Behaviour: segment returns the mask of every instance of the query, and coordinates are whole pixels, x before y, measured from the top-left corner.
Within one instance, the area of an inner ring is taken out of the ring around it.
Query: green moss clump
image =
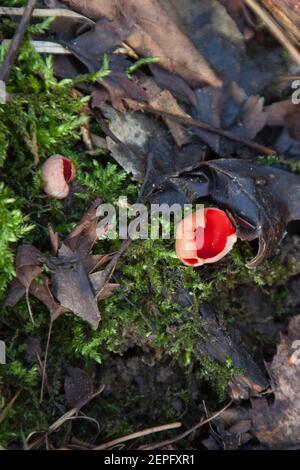
[[[27,223],[27,219],[16,205],[16,200],[12,197],[13,193],[10,189],[5,187],[4,183],[0,183],[0,223],[1,227],[0,238],[0,251],[1,255],[0,260],[0,270],[1,274],[0,279],[0,298],[1,300],[8,283],[13,277],[15,274],[13,253],[11,248],[11,244],[16,242],[30,232],[34,228]]]

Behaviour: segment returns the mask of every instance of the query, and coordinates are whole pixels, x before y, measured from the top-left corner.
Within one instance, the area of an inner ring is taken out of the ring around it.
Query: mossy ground
[[[229,357],[225,367],[196,356],[195,343],[202,333],[197,306],[206,299],[223,312],[228,323],[251,323],[252,319],[245,310],[245,303],[237,295],[238,286],[256,286],[266,292],[275,312],[282,303],[282,285],[294,272],[289,262],[282,264],[279,256],[273,258],[258,270],[247,270],[244,262],[254,254],[249,244],[238,243],[232,253],[216,266],[195,270],[182,266],[174,255],[173,242],[164,240],[135,241],[118,264],[114,279],[122,286],[112,297],[101,304],[102,324],[96,332],[73,315],[64,315],[54,323],[49,353],[47,371],[49,388],[41,405],[39,399],[41,382],[36,358],[30,359],[26,353],[29,337],[39,338],[45,351],[49,322],[48,312],[38,301],[30,300],[36,323],[34,328],[31,323],[25,301],[12,309],[0,309],[0,339],[5,341],[7,346],[7,365],[0,367],[0,415],[17,391],[22,390],[17,400],[0,426],[0,445],[22,447],[24,439],[31,432],[47,428],[67,408],[63,392],[63,384],[68,365],[84,368],[97,383],[110,380],[109,369],[117,375],[110,392],[97,399],[85,409],[86,415],[101,422],[100,439],[110,438],[149,425],[180,418],[193,421],[204,397],[213,407],[225,400],[228,381],[233,371]],[[51,221],[63,238],[80,218],[90,200],[97,196],[108,202],[115,202],[121,193],[134,202],[139,189],[114,162],[106,149],[98,149],[93,156],[87,152],[81,141],[80,126],[91,119],[84,111],[88,98],[75,95],[70,84],[62,84],[54,77],[51,58],[37,55],[27,41],[22,47],[8,83],[10,102],[0,106],[0,174],[2,182],[0,188],[0,295],[3,300],[8,283],[14,275],[14,255],[16,242],[34,243],[41,250],[47,252],[49,248],[47,225]],[[46,158],[56,152],[71,158],[77,168],[78,193],[70,200],[61,202],[49,199],[42,193],[39,166]],[[152,390],[145,385],[150,379],[142,363],[156,376],[160,370],[169,370],[172,377],[170,384],[162,385],[154,380]],[[130,383],[123,378],[129,359],[136,365],[136,373],[146,378],[141,386],[133,372]],[[81,421],[79,435],[83,439],[90,440],[96,434],[92,424]],[[98,241],[95,252],[109,252],[118,247],[119,241]],[[1,19],[0,36],[7,37],[14,31],[11,20]],[[57,445],[61,445],[63,434],[59,433],[54,440]],[[92,119],[90,123],[94,133],[101,133]],[[184,406],[172,406],[175,398],[179,399]],[[47,23],[34,29],[42,33]],[[253,345],[258,348],[262,343],[254,340]],[[2,46],[0,56],[2,60],[5,52]]]

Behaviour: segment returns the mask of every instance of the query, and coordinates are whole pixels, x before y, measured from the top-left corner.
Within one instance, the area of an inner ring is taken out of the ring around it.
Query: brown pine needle
[[[1,411],[0,418],[0,424],[5,420],[14,404],[17,399],[22,391],[22,389],[21,389],[17,391],[17,392],[14,396],[6,406],[2,412]]]
[[[43,365],[42,374],[42,380],[40,396],[40,403],[42,403],[44,394],[44,390],[46,374],[47,361],[51,335],[52,331],[53,324],[53,320],[51,317],[49,328],[47,340],[47,342],[45,354]]]
[[[209,423],[220,415],[228,408],[232,405],[233,401],[230,401],[226,406],[209,418],[205,419],[206,420],[201,419],[200,422],[195,425],[183,433],[179,435],[172,439],[170,439],[157,443],[147,445],[139,447],[138,450],[155,450],[153,449],[164,447],[168,445],[179,441],[183,439],[204,425],[208,423]]]
[[[146,436],[153,433],[176,429],[182,426],[182,422],[173,422],[175,423],[171,423],[158,426],[149,428],[121,437],[100,445],[93,448],[93,450],[104,450],[114,446],[121,443],[131,440]]]

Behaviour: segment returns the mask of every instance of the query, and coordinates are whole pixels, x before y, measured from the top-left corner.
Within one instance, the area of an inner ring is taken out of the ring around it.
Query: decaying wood
[[[271,33],[287,50],[296,64],[300,66],[300,52],[298,48],[289,38],[288,34],[284,31],[268,12],[265,8],[264,8],[255,0],[244,0],[247,5],[263,22],[267,27]]]
[[[197,343],[196,350],[199,355],[226,365],[226,361],[230,358],[234,367],[239,371],[232,376],[229,386],[229,392],[231,397],[236,400],[241,399],[246,399],[252,396],[259,396],[261,392],[268,388],[269,384],[264,373],[256,363],[246,349],[241,343],[239,335],[237,331],[233,329],[225,329],[222,325],[219,317],[216,311],[208,304],[205,303],[200,306],[200,314],[203,333]]]
[[[300,5],[299,0],[262,0],[262,2],[265,6],[276,19],[289,34],[292,38],[300,43]]]

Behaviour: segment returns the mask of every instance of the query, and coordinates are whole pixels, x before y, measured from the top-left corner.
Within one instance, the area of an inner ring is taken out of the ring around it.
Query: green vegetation
[[[244,264],[254,253],[249,244],[238,243],[232,254],[216,265],[197,270],[183,266],[175,257],[172,241],[158,240],[135,241],[119,262],[114,278],[122,286],[114,295],[101,303],[102,324],[97,331],[92,331],[88,325],[72,315],[64,315],[54,323],[47,368],[50,387],[43,405],[39,403],[40,379],[37,369],[38,359],[26,359],[27,342],[30,337],[40,337],[43,358],[49,324],[49,314],[39,301],[31,300],[36,323],[35,327],[30,323],[26,302],[22,302],[13,309],[0,311],[1,337],[7,344],[7,366],[0,366],[0,414],[17,391],[23,390],[8,416],[0,425],[0,447],[16,442],[22,445],[22,438],[33,431],[47,428],[61,413],[57,405],[61,400],[65,364],[74,364],[96,375],[98,364],[104,364],[134,347],[152,353],[157,360],[171,360],[181,366],[188,382],[201,378],[209,382],[216,402],[225,400],[228,381],[234,371],[230,358],[224,366],[196,356],[195,345],[201,334],[201,323],[198,313],[199,302],[208,301],[223,311],[229,307],[232,291],[242,283],[254,283],[263,288],[275,285],[287,276],[288,268],[281,265],[279,260],[273,259],[257,270],[248,270]],[[84,148],[81,142],[80,127],[90,121],[84,109],[89,98],[80,96],[72,91],[73,81],[60,82],[54,77],[52,57],[42,57],[33,50],[28,41],[23,44],[8,84],[9,102],[0,106],[0,188],[0,296],[2,301],[7,284],[14,275],[14,255],[17,242],[33,243],[43,251],[49,251],[47,225],[51,220],[62,237],[76,224],[90,200],[97,196],[108,202],[116,202],[119,196],[127,194],[133,203],[140,189],[112,160],[106,148],[100,148],[93,157]],[[76,164],[78,187],[71,208],[67,203],[49,199],[42,193],[39,167],[45,159],[55,153],[64,154]],[[118,402],[106,400],[98,415],[105,414],[109,423],[109,417],[122,411],[122,406],[132,411],[143,397],[124,397]],[[123,421],[117,430],[110,422],[104,431],[107,436],[134,430],[134,425]],[[119,240],[98,242],[94,252],[111,252],[119,246]],[[83,76],[80,80],[99,80],[109,73],[109,64],[105,59],[102,70],[92,76]],[[1,19],[0,33],[6,37],[14,30],[11,20]],[[195,406],[188,394],[188,387],[175,392],[183,396],[187,407]],[[175,412],[163,412],[168,406],[167,401],[163,406],[161,419],[178,417]],[[32,32],[43,32],[50,21],[31,27]],[[134,64],[130,72],[149,61]],[[9,1],[9,5],[20,6],[23,2]],[[0,50],[0,64],[5,54],[3,46]],[[243,316],[243,306],[235,314]],[[100,132],[92,120],[93,131]]]

